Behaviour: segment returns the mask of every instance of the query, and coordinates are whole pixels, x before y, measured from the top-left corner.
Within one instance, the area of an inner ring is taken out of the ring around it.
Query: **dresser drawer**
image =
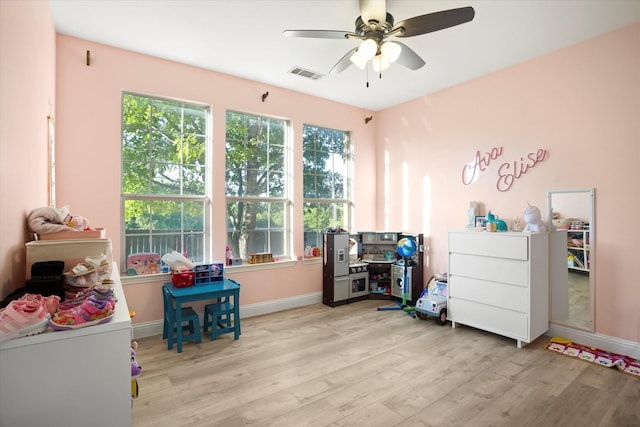
[[[450,297],[448,311],[448,318],[455,322],[509,337],[529,342],[529,320],[527,315],[522,313],[496,307]]]
[[[496,258],[456,253],[451,253],[449,260],[449,272],[452,277],[459,276],[470,277],[488,281],[507,283],[520,286],[529,287],[529,262],[514,259]]]
[[[529,236],[520,233],[482,232],[451,232],[449,236],[449,251],[452,253],[461,253],[491,257],[505,258],[521,260],[528,260],[529,256],[528,249],[528,240]]]
[[[449,280],[449,295],[452,297],[494,306],[524,313],[529,313],[529,295],[528,288],[520,286],[499,283],[458,276],[451,276]]]

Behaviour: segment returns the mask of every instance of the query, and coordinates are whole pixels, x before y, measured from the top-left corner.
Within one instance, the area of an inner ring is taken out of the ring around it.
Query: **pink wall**
[[[378,169],[385,172],[384,155],[389,152],[388,170],[397,171],[406,165],[408,179],[404,186],[411,199],[407,205],[396,185],[388,194],[383,191],[384,173],[378,178],[377,227],[402,223],[404,228],[421,230],[430,236],[430,271],[443,272],[447,271],[447,230],[465,227],[469,201],[476,200],[505,220],[521,217],[528,201],[546,213],[546,191],[554,189],[595,188],[596,290],[595,332],[640,343],[640,290],[636,265],[640,233],[635,225],[635,215],[640,209],[637,172],[640,161],[640,127],[638,103],[640,98],[640,23],[566,49],[387,110],[377,115]],[[548,150],[546,159],[531,169],[506,192],[497,191],[496,184],[500,163],[517,160],[540,148]],[[463,186],[461,175],[463,166],[474,158],[476,151],[488,152],[493,147],[503,147],[502,156],[491,163],[474,184]],[[391,179],[395,182],[400,178],[395,171]]]
[[[55,32],[48,2],[16,1],[0,1],[0,248],[0,298],[23,285],[25,277],[24,242],[28,239],[25,217],[33,208],[48,205],[47,181],[48,162],[47,139],[47,115],[55,113]]]
[[[66,204],[107,230],[119,254],[120,92],[126,90],[204,102],[214,107],[214,198],[222,198],[224,114],[226,108],[290,118],[294,128],[294,164],[301,165],[299,144],[303,122],[353,131],[356,148],[356,229],[400,229],[427,234],[429,248],[427,273],[446,270],[447,230],[465,226],[468,202],[476,199],[506,220],[521,215],[528,201],[546,211],[546,190],[596,187],[596,332],[640,343],[639,287],[633,262],[640,233],[626,224],[640,208],[635,173],[640,156],[637,143],[640,132],[637,103],[640,98],[640,25],[632,26],[555,53],[376,114],[376,120],[366,127],[363,123],[369,112],[269,86],[63,36],[56,38],[47,2],[0,2],[0,179],[0,291],[3,296],[21,284],[24,276],[25,215],[32,209],[46,204],[46,120],[50,102],[55,105],[58,152],[58,204]],[[321,266],[298,263],[287,269],[235,274],[242,285],[243,305],[320,291]],[[498,164],[515,160],[538,148],[548,149],[548,157],[505,192],[495,190]],[[135,323],[161,319],[159,283],[142,283],[126,286],[128,302],[137,313]],[[476,153],[503,146],[503,155],[492,163],[473,185],[466,187],[461,184],[461,169]],[[224,236],[223,204],[214,203],[214,236]],[[300,212],[294,216],[294,231],[300,235],[302,217]],[[224,243],[216,243],[214,256],[222,258]],[[86,49],[92,52],[92,67],[84,65]],[[295,241],[294,253],[302,253],[302,242]],[[267,103],[260,102],[261,93],[270,91]],[[378,178],[370,164],[378,165]]]
[[[72,211],[89,218],[93,225],[105,227],[112,241],[116,258],[120,252],[120,169],[121,95],[123,90],[205,103],[213,108],[213,215],[214,259],[223,259],[226,242],[224,191],[225,114],[228,109],[288,118],[292,122],[294,147],[293,152],[294,176],[301,176],[302,168],[301,136],[304,123],[351,131],[355,146],[356,188],[354,200],[357,214],[355,224],[371,229],[375,224],[374,208],[375,188],[367,183],[375,182],[375,170],[367,165],[375,164],[375,141],[374,126],[364,124],[364,119],[370,112],[279,88],[90,42],[58,34],[57,57],[58,120],[57,134],[60,141],[58,155],[58,204],[68,204]],[[251,304],[322,291],[321,265],[298,262],[296,266],[280,269],[230,274],[242,284],[242,305]],[[138,283],[125,286],[129,307],[137,312],[134,322],[143,322],[162,318],[160,283]],[[300,237],[303,231],[301,201],[302,179],[294,180],[293,202],[293,235]],[[293,254],[298,256],[303,254],[303,242],[297,237],[293,242]],[[85,58],[87,49],[91,51],[91,65],[86,67]],[[261,96],[267,90],[270,94],[266,102],[262,102]]]

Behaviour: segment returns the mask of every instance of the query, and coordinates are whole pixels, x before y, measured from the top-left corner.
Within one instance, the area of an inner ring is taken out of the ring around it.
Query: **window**
[[[303,127],[304,219],[304,237],[305,257],[313,256],[313,251],[309,252],[309,249],[322,247],[322,238],[321,234],[326,228],[342,227],[349,230],[351,214],[351,178],[352,158],[348,132],[306,125]]]
[[[210,205],[208,196],[209,176],[207,172],[206,149],[209,138],[209,110],[205,106],[127,93],[123,93],[122,104],[122,217],[124,235],[121,265],[125,265],[128,255],[151,252],[161,256],[175,250],[198,262],[206,261],[210,252],[207,236]],[[127,272],[132,275],[137,273],[127,266]]]
[[[229,111],[226,115],[226,174],[225,178],[228,233],[227,241],[233,256],[246,260],[251,253],[270,253],[275,257],[290,257],[289,248],[290,233],[289,216],[290,204],[288,188],[287,123],[283,120]]]

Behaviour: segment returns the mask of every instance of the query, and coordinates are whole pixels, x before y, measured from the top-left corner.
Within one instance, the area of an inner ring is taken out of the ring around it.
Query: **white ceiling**
[[[468,0],[387,0],[387,8],[397,22],[415,16],[458,7],[473,6],[476,12],[474,21],[440,31],[400,40],[425,59],[426,67],[413,71],[396,64],[384,72],[381,79],[370,70],[367,89],[367,72],[352,66],[340,74],[326,75],[333,66],[346,52],[358,45],[358,40],[313,39],[283,37],[282,32],[287,29],[313,29],[354,31],[354,23],[359,14],[359,0],[50,0],[55,29],[60,33],[200,67],[265,83],[267,91],[273,85],[375,111],[432,93],[602,34],[640,21],[640,0]],[[312,80],[288,73],[295,65],[325,75],[320,80]]]

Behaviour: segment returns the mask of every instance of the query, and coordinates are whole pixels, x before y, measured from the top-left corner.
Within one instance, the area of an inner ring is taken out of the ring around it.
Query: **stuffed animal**
[[[546,232],[546,225],[542,222],[540,210],[535,206],[533,206],[528,203],[528,207],[524,210],[524,218],[526,225],[523,231],[540,232]]]
[[[131,342],[131,378],[132,376],[131,385],[131,394],[133,399],[138,398],[138,386],[137,377],[139,377],[142,371],[142,367],[138,364],[136,356],[136,352],[138,345],[136,341]]]
[[[79,231],[91,230],[91,227],[89,225],[89,221],[85,218],[81,216],[77,215],[68,215],[65,219],[64,224],[73,229]]]

